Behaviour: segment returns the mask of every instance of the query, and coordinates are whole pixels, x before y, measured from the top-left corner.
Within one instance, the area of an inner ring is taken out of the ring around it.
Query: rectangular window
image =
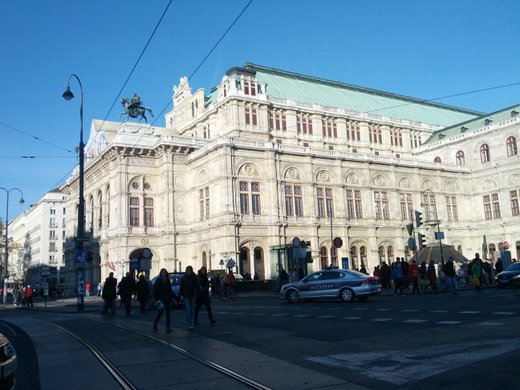
[[[285,192],[286,216],[303,216],[302,188],[300,186],[286,185],[285,188]]]
[[[199,190],[199,196],[200,214],[200,218],[201,220],[208,219],[209,217],[209,187],[205,187],[205,188]]]
[[[410,135],[410,143],[412,148],[414,148],[418,147],[422,144],[420,136],[421,135],[417,132],[411,132]]]
[[[246,106],[245,109],[245,121],[246,125],[257,125],[257,112],[256,108],[250,107],[251,106]]]
[[[362,206],[361,195],[361,190],[356,190],[346,189],[347,201],[347,211],[349,219],[356,219],[363,218]]]
[[[394,146],[398,146],[402,147],[403,145],[402,137],[402,133],[400,128],[391,128],[390,133],[391,131],[391,144]]]
[[[272,130],[281,130],[285,131],[287,130],[285,113],[278,111],[271,110],[268,112],[269,118],[269,128]]]
[[[55,215],[56,213],[56,211],[53,207],[52,209],[51,207],[50,212],[51,215]]]
[[[413,220],[413,211],[412,194],[408,193],[400,193],[399,195],[400,197],[401,220]]]
[[[240,185],[240,204],[241,214],[246,215],[244,214],[249,214],[249,183],[241,180]]]
[[[251,185],[251,195],[252,207],[252,211],[254,215],[259,215],[261,214],[260,195],[260,186],[258,182],[252,182]]]
[[[423,194],[422,199],[422,204],[425,206],[426,210],[425,220],[426,222],[431,221],[437,221],[438,217],[436,206],[436,202],[435,197],[433,194]]]
[[[206,124],[203,128],[203,138],[208,139],[210,138],[210,124]]]
[[[56,243],[54,242],[50,242],[49,245],[49,252],[56,252]]]
[[[512,216],[516,216],[520,215],[520,212],[518,198],[518,191],[516,190],[512,190],[514,191],[510,191],[510,200]]]
[[[487,195],[483,196],[484,215],[486,220],[495,219],[501,218],[501,215],[499,203],[499,198],[497,193],[493,193],[495,194]]]
[[[54,230],[50,230],[49,234],[50,232],[50,234],[49,238],[52,239],[56,239],[56,231]]]
[[[386,192],[382,191],[374,191],[375,213],[375,214],[376,219],[389,219],[388,199],[387,194]]]
[[[322,119],[322,132],[324,137],[328,137],[333,138],[331,137],[337,138],[337,129],[335,120],[330,118],[326,118],[328,119]]]
[[[446,196],[446,203],[448,219],[450,221],[458,221],[458,212],[456,198],[455,196]]]
[[[359,122],[355,121],[348,121],[347,124],[347,139],[354,141],[360,141],[360,129]]]
[[[318,187],[317,190],[318,212],[318,217],[334,217],[333,193],[331,188],[326,188]]]
[[[371,143],[380,144],[382,144],[382,135],[381,128],[379,125],[375,124],[369,124],[369,139]]]
[[[308,115],[300,113],[297,116],[297,132],[301,134],[307,134],[311,135],[313,134],[312,121],[309,115]]]
[[[135,197],[130,197],[130,226],[134,226],[135,227],[139,226],[139,198]]]
[[[149,227],[155,226],[154,225],[154,208],[153,199],[151,198],[145,198],[144,201],[144,226]]]
[[[256,96],[256,81],[252,80],[247,80],[247,79],[243,81],[244,87],[244,93],[245,95]]]

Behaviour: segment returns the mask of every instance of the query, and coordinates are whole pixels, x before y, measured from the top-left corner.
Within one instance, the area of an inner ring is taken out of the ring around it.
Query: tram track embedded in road
[[[158,344],[216,371],[228,378],[230,378],[239,383],[253,389],[262,390],[271,390],[271,388],[251,378],[241,374],[222,365],[198,355],[170,342],[148,334],[125,326],[120,324],[116,324],[101,320],[91,319],[91,321],[118,328],[126,332],[131,333]],[[124,375],[110,359],[95,345],[79,335],[78,331],[74,331],[62,325],[59,325],[53,322],[48,323],[74,338],[87,348],[124,390],[137,389],[128,377]]]

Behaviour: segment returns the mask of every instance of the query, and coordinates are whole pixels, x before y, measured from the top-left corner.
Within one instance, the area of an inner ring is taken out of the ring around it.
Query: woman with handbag
[[[153,296],[155,301],[155,305],[158,310],[158,312],[153,324],[153,330],[157,331],[158,323],[164,311],[166,314],[166,332],[172,332],[171,326],[171,319],[170,312],[171,302],[173,298],[173,292],[172,290],[168,272],[165,268],[162,268],[157,278],[153,287]]]

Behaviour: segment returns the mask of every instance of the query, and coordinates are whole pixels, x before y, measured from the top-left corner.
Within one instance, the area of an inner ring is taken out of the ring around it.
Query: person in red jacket
[[[28,284],[26,292],[27,302],[27,307],[33,307],[33,290],[31,286],[29,285]]]
[[[415,260],[413,260],[411,265],[409,265],[408,270],[408,278],[412,283],[413,288],[412,293],[413,294],[419,294],[419,269],[417,265]]]

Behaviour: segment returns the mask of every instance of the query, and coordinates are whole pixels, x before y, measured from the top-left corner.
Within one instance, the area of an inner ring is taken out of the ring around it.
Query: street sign
[[[409,237],[408,240],[408,249],[414,251],[416,248],[416,242],[414,237]]]
[[[79,263],[85,263],[86,261],[86,255],[85,251],[81,250],[76,250],[75,254],[76,262]]]

